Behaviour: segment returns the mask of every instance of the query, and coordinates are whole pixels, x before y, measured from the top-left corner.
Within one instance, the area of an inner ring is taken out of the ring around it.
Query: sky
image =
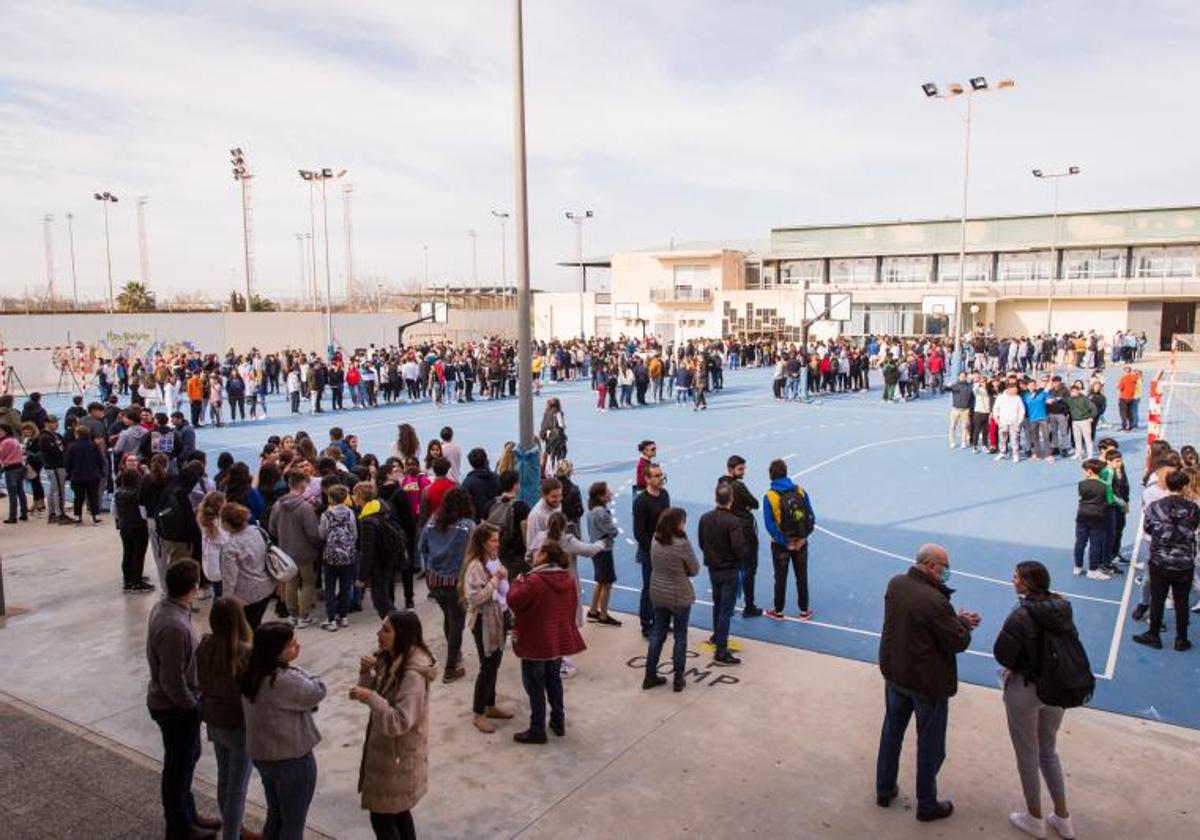
[[[564,212],[593,210],[583,230],[588,256],[699,239],[767,238],[772,226],[958,216],[962,189],[963,100],[926,100],[920,83],[1012,78],[1017,86],[974,98],[970,212],[981,214],[1049,211],[1052,193],[1029,170],[1080,166],[1083,174],[1061,184],[1064,210],[1195,204],[1200,176],[1200,114],[1191,103],[1200,81],[1200,4],[1181,0],[1020,2],[808,2],[804,0],[525,0],[530,261],[534,288],[577,289],[577,274],[555,264],[575,256],[575,233]],[[335,298],[345,293],[346,257],[342,185],[351,184],[354,273],[361,289],[402,287],[429,284],[497,284],[501,273],[500,225],[490,212],[514,210],[511,20],[508,0],[360,0],[343,4],[297,0],[82,2],[0,0],[5,33],[0,58],[0,186],[0,295],[43,294],[47,283],[43,217],[49,214],[56,288],[69,294],[72,279],[66,215],[72,213],[79,297],[99,300],[107,289],[103,208],[92,193],[109,190],[113,274],[117,284],[140,277],[136,199],[144,194],[150,287],[161,297],[203,295],[220,299],[245,286],[239,184],[232,178],[228,149],[240,146],[250,167],[255,291],[269,297],[300,297],[302,270],[297,234],[310,232],[310,191],[298,168],[348,170],[327,192],[331,284]],[[317,263],[324,286],[323,215],[316,201]],[[507,228],[507,280],[514,279],[514,229]]]

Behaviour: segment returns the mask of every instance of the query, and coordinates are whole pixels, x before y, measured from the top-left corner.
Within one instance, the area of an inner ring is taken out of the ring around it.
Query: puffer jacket
[[[414,649],[407,661],[391,661],[389,656],[381,652],[375,654],[377,664],[374,670],[360,674],[358,684],[375,691],[367,701],[370,714],[360,767],[358,787],[362,808],[375,813],[399,813],[413,809],[425,794],[428,786],[429,689],[437,671],[434,659],[422,650]]]
[[[700,563],[690,542],[686,537],[675,537],[670,545],[665,545],[656,538],[651,542],[651,569],[649,595],[651,603],[658,608],[677,609],[689,606],[695,602],[695,594],[690,579],[699,572]]]
[[[1027,682],[1036,682],[1039,655],[1038,640],[1040,630],[1060,633],[1075,632],[1072,607],[1069,601],[1057,596],[1037,595],[1024,598],[1023,603],[1010,612],[994,644],[993,654],[999,664],[1010,671],[1024,677]]]
[[[1144,510],[1144,530],[1151,539],[1150,562],[1167,571],[1181,573],[1193,570],[1196,554],[1196,532],[1200,525],[1200,506],[1180,495],[1172,493],[1152,503]]]

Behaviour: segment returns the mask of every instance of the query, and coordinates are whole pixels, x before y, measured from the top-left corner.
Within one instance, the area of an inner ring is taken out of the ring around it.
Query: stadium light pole
[[[502,308],[506,308],[507,293],[506,288],[507,283],[506,278],[506,223],[511,214],[507,212],[492,210],[491,212],[492,216],[499,220],[500,228],[500,267],[501,271],[500,276],[501,282]]]
[[[959,267],[953,335],[954,344],[951,367],[954,377],[962,369],[962,335],[963,305],[965,293],[965,259],[967,232],[968,191],[969,187],[972,104],[974,95],[995,90],[1005,90],[1015,86],[1013,79],[1002,79],[993,87],[989,85],[985,77],[978,76],[969,78],[968,89],[957,82],[949,83],[945,92],[941,92],[935,82],[925,82],[921,87],[926,97],[932,99],[952,99],[961,95],[966,97],[963,166],[962,199],[960,235]]]
[[[67,213],[66,216],[68,223],[69,243],[71,263],[73,298],[73,309],[78,310],[78,296],[76,266],[73,233],[73,213]]]
[[[512,41],[514,120],[514,137],[516,241],[518,368],[519,392],[519,445],[520,497],[529,504],[535,504],[539,495],[540,457],[533,429],[532,362],[532,340],[529,279],[527,182],[523,45],[523,0],[512,0]]]
[[[248,191],[249,182],[253,175],[246,162],[243,151],[240,147],[230,148],[232,173],[234,180],[238,182],[241,194],[245,280],[246,290],[244,312],[251,312],[252,280],[252,275],[250,249],[250,233]]]
[[[109,204],[118,202],[118,198],[109,191],[101,193],[94,193],[94,199],[102,202],[104,211],[108,289],[108,311],[111,315],[115,310],[115,302],[111,264],[111,246],[108,208]]]
[[[593,210],[586,210],[579,213],[571,211],[565,212],[565,217],[575,225],[575,239],[577,260],[580,272],[581,287],[580,296],[580,340],[586,340],[585,323],[586,269],[583,259],[583,222],[594,217]]]
[[[1033,169],[1032,173],[1035,178],[1052,181],[1053,187],[1052,233],[1050,254],[1051,266],[1049,288],[1047,299],[1047,320],[1046,335],[1052,335],[1052,328],[1053,306],[1055,291],[1055,284],[1059,279],[1058,238],[1059,228],[1058,224],[1059,204],[1059,183],[1062,178],[1078,175],[1081,171],[1080,167],[1070,165],[1065,171],[1049,173],[1039,169]]]
[[[326,352],[326,358],[332,357],[333,345],[330,251],[329,246],[328,211],[326,185],[329,180],[336,180],[346,175],[348,171],[344,168],[336,171],[327,167],[315,170],[299,170],[300,177],[307,182],[320,184],[323,215],[325,262],[326,307],[325,316]]]

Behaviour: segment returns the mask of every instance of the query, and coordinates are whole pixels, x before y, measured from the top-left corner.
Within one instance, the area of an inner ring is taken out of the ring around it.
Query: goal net
[[[1160,412],[1160,422],[1157,436],[1169,442],[1176,450],[1185,445],[1200,446],[1200,370],[1189,370],[1176,368],[1164,372],[1158,381]]]

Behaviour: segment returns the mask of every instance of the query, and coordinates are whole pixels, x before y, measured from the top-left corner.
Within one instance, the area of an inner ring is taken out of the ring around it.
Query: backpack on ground
[[[813,525],[802,492],[798,489],[790,490],[778,494],[779,530],[790,539],[805,539],[812,533]]]
[[[1038,666],[1035,686],[1038,698],[1046,705],[1067,708],[1079,707],[1088,703],[1094,693],[1095,679],[1087,654],[1074,628],[1064,632],[1049,631],[1039,623],[1034,613],[1026,608],[1030,618],[1037,630]]]

